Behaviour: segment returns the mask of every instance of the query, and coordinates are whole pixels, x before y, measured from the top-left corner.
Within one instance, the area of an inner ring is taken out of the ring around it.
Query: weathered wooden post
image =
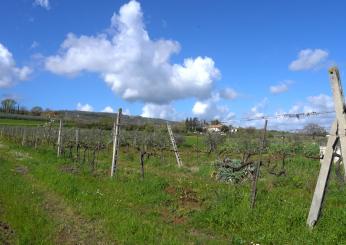
[[[122,110],[123,109],[119,108],[117,116],[116,123],[114,124],[115,130],[114,128],[113,146],[112,164],[111,169],[111,176],[112,178],[116,170],[118,160],[119,148],[119,142],[120,126],[120,122],[121,118]]]
[[[58,134],[57,149],[57,156],[59,157],[61,153],[62,137],[62,130],[63,124],[62,119],[60,119],[59,128]]]
[[[176,159],[178,166],[179,167],[181,167],[182,166],[182,162],[180,158],[180,157],[176,143],[174,137],[171,127],[169,123],[167,123],[167,127],[170,138],[172,145],[174,153],[175,153]]]
[[[307,221],[308,226],[311,228],[315,225],[319,217],[321,208],[323,201],[330,171],[331,164],[332,164],[337,145],[340,144],[342,159],[345,171],[346,173],[346,167],[344,159],[346,156],[346,124],[345,105],[343,92],[338,68],[334,67],[329,69],[330,82],[332,89],[334,101],[334,105],[336,114],[336,119],[333,124],[331,129],[326,148],[326,150],[321,166],[317,182],[312,201]]]
[[[27,129],[25,127],[23,130],[22,142],[21,145],[24,146],[25,146],[26,141],[26,137],[27,131],[26,133]]]
[[[266,135],[267,130],[267,126],[268,120],[266,119],[265,121],[262,138],[260,152],[260,159],[257,163],[256,166],[256,170],[254,178],[252,187],[251,204],[251,208],[254,208],[256,199],[257,189],[257,184],[260,172],[260,167],[262,163],[262,153],[265,147]]]

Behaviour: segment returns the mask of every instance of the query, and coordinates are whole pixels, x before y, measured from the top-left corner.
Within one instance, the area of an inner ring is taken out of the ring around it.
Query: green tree
[[[212,120],[211,123],[213,125],[218,125],[222,123],[218,120],[216,119],[214,120]]]
[[[15,112],[15,107],[17,103],[14,99],[5,99],[1,101],[1,106],[3,111],[9,113],[13,112],[14,110]]]

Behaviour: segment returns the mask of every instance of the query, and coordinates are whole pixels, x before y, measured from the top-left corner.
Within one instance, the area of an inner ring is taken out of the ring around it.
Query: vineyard
[[[207,244],[251,244],[324,243],[331,244],[345,239],[344,220],[346,203],[343,172],[339,161],[334,165],[328,190],[328,198],[319,225],[311,232],[306,227],[306,219],[320,164],[319,146],[326,144],[326,137],[313,137],[302,134],[269,130],[241,129],[236,133],[182,133],[172,124],[173,133],[182,162],[182,167],[178,166],[167,129],[167,125],[163,124],[141,130],[129,130],[126,124],[120,124],[119,139],[119,151],[114,178],[110,177],[115,131],[96,128],[77,128],[56,120],[31,126],[9,125],[0,126],[0,176],[2,180],[0,200],[1,239],[23,244],[32,243],[66,243],[103,244],[124,243],[135,244],[140,242],[170,244],[194,243]]]

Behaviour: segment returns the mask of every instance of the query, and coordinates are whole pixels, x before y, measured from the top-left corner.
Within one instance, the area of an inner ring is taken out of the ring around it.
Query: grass
[[[46,122],[41,120],[36,120],[12,119],[1,119],[0,122],[0,126],[6,125],[15,126],[39,126],[44,124]]]
[[[3,157],[3,148],[2,150],[0,160],[1,164],[0,173],[1,182],[0,189],[0,219],[5,220],[7,224],[10,224],[10,230],[16,232],[13,234],[8,234],[12,232],[0,233],[0,242],[5,244],[5,238],[11,241],[15,244],[52,244],[52,236],[54,229],[54,220],[50,219],[41,206],[43,199],[42,194],[38,192],[30,185],[30,181],[26,179],[19,173],[15,171],[15,160],[9,156]]]
[[[109,244],[117,243],[122,244],[250,244],[251,242],[263,244],[343,244],[346,239],[346,188],[336,180],[333,169],[321,218],[314,230],[310,231],[305,224],[319,169],[319,162],[296,157],[287,163],[287,175],[281,177],[271,176],[264,169],[260,177],[256,207],[253,211],[249,207],[250,191],[250,182],[235,185],[220,183],[211,178],[214,167],[210,164],[215,157],[200,154],[198,163],[192,151],[195,137],[191,135],[185,143],[191,145],[180,148],[185,168],[177,169],[173,154],[166,152],[164,161],[154,158],[145,161],[145,180],[140,180],[138,153],[134,151],[127,153],[122,151],[115,180],[109,177],[110,154],[103,154],[99,159],[97,170],[91,174],[89,165],[77,165],[66,159],[56,159],[55,151],[45,148],[35,151],[29,148],[17,146],[9,142],[1,141],[0,154],[0,176],[2,180],[0,196],[1,206],[0,219],[10,225],[15,231],[14,239],[20,244],[47,244],[62,240],[61,216],[72,218],[76,216],[72,231],[87,235],[91,226],[96,236],[100,236]],[[63,209],[45,209],[45,203],[53,198],[61,200]],[[28,174],[19,174],[13,171],[20,164],[28,169]],[[31,156],[20,160],[17,155]],[[11,154],[19,151],[23,154]]]

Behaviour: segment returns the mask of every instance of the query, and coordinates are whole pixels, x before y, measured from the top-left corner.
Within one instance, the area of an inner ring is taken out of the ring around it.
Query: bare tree
[[[315,123],[309,123],[302,130],[304,134],[311,135],[314,140],[316,136],[325,136],[327,133],[325,129],[319,125]]]

